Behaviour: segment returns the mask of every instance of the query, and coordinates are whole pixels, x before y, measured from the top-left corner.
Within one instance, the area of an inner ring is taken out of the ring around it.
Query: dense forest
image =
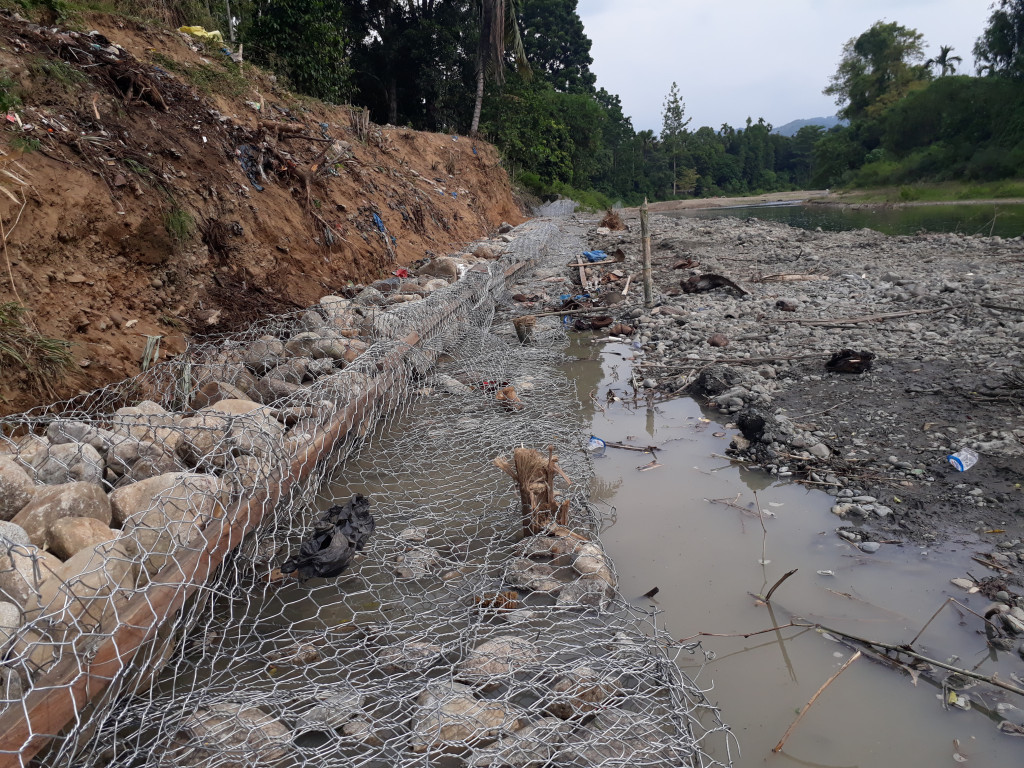
[[[959,74],[964,59],[947,46],[927,60],[922,34],[893,22],[879,22],[844,45],[836,73],[822,75],[825,93],[833,95],[845,124],[828,130],[806,125],[790,138],[779,135],[762,119],[749,119],[741,126],[691,127],[681,92],[675,82],[664,100],[661,132],[635,129],[616,95],[600,88],[591,69],[590,44],[574,0],[113,0],[120,11],[173,24],[197,24],[222,31],[233,45],[244,45],[245,58],[270,68],[296,90],[322,99],[367,107],[375,121],[430,131],[477,134],[497,145],[514,180],[540,197],[563,193],[597,206],[614,201],[751,193],[816,187],[902,185],[923,181],[988,181],[1024,176],[1024,0],[997,0],[972,52],[977,69],[975,77]],[[45,7],[59,17],[89,4],[61,0],[0,0],[0,6]]]

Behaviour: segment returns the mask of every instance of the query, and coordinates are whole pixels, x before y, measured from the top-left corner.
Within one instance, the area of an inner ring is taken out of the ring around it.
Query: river
[[[890,235],[911,235],[921,232],[955,232],[967,235],[996,235],[1006,238],[1018,237],[1024,234],[1024,205],[1016,203],[883,205],[860,205],[852,206],[794,203],[782,203],[709,209],[688,209],[659,214],[676,217],[717,218],[725,216],[758,218],[807,229],[821,228],[826,231],[842,231],[868,228]]]

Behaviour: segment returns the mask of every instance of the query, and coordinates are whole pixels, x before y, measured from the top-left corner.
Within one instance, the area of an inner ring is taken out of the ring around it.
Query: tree
[[[506,54],[510,49],[519,71],[528,71],[529,67],[527,63],[523,44],[516,19],[520,0],[478,0],[479,20],[479,34],[477,50],[477,89],[470,134],[474,136],[478,133],[486,77],[489,73],[500,86],[504,81],[504,74]]]
[[[676,196],[678,189],[678,160],[686,141],[686,128],[692,118],[684,118],[685,104],[681,101],[677,83],[673,82],[663,107],[663,125],[660,138],[665,149],[671,159],[672,167],[672,195]],[[696,179],[692,183],[688,183],[690,190],[694,186]]]
[[[922,86],[930,77],[928,67],[923,64],[923,36],[915,30],[897,24],[879,21],[858,37],[850,39],[844,46],[840,63],[823,93],[834,96],[840,109],[839,116],[852,121],[879,116],[885,109],[902,98],[913,89]]]
[[[350,94],[350,71],[346,46],[347,14],[342,4],[328,0],[271,0],[253,21],[246,40],[246,53],[252,52],[252,56],[257,62],[266,64],[287,77],[299,91],[329,102],[342,103]],[[302,30],[302,35],[296,35],[295,30]]]
[[[556,91],[568,93],[593,93],[596,77],[590,70],[593,59],[590,54],[591,42],[585,33],[583,23],[577,11],[578,0],[528,0],[521,5],[518,21],[526,56],[532,70],[539,73]]]
[[[999,0],[998,5],[994,5],[987,27],[975,44],[973,51],[980,73],[1017,79],[1024,79],[1024,0]]]
[[[939,54],[925,62],[925,66],[938,68],[940,77],[955,74],[956,68],[958,64],[962,63],[962,57],[958,56],[949,56],[953,50],[952,46],[941,45]]]

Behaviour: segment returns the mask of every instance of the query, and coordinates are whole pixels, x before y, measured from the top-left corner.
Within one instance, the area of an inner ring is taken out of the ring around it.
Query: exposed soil
[[[20,301],[41,333],[71,342],[77,369],[54,387],[58,396],[68,396],[138,373],[148,336],[162,336],[163,355],[180,353],[190,333],[229,331],[271,312],[305,306],[352,283],[367,282],[426,257],[456,251],[507,221],[517,225],[524,217],[494,148],[471,139],[361,124],[358,111],[299,98],[278,87],[272,77],[246,63],[234,66],[221,51],[204,49],[188,36],[103,15],[84,16],[82,28],[99,34],[40,28],[16,17],[0,16],[0,67],[17,85],[20,124],[8,121],[0,139],[2,180],[0,214],[7,237],[4,263],[0,265],[0,301]],[[50,397],[30,386],[26,372],[0,370],[0,415],[19,412]],[[262,167],[250,181],[241,164],[248,152]]]

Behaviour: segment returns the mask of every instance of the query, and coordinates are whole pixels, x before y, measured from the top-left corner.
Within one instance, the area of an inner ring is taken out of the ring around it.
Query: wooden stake
[[[649,215],[647,199],[645,198],[640,212],[641,232],[642,244],[644,299],[646,308],[653,306],[653,286],[651,264],[651,241],[649,221]]]
[[[632,278],[631,274],[627,276],[625,285],[622,293],[623,297],[627,296],[629,291],[630,283]]]
[[[781,751],[785,743],[795,728],[810,708],[829,685],[833,682],[855,661],[862,656],[862,652],[858,650],[841,668],[824,683],[812,697],[801,711],[778,743],[772,750],[773,754]]]

